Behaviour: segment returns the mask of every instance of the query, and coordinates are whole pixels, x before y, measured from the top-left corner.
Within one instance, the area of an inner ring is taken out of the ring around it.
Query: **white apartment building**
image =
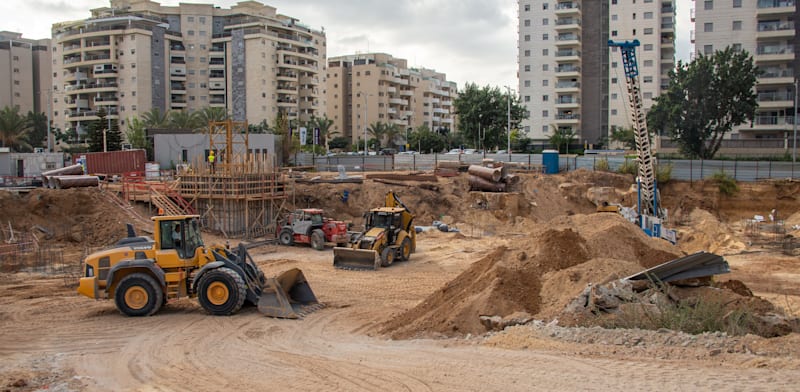
[[[113,121],[119,119],[123,129],[128,118],[137,117],[152,108],[167,110],[196,110],[206,107],[225,107],[234,120],[255,123],[265,120],[271,124],[280,111],[290,118],[302,121],[325,114],[324,77],[326,40],[324,33],[300,24],[297,19],[277,13],[275,8],[253,1],[240,2],[226,10],[211,4],[181,4],[177,6],[164,6],[148,0],[111,0],[110,6],[91,10],[92,18],[53,24],[53,89],[58,97],[54,113],[57,127],[85,132],[87,122],[97,119],[97,111],[103,107]]]
[[[328,59],[327,80],[327,116],[334,122],[330,130],[348,138],[354,143],[363,140],[366,128],[377,122],[397,124],[404,131],[423,125],[434,131],[441,130],[451,131],[455,129],[455,119],[453,102],[457,95],[457,84],[446,79],[446,74],[423,68],[409,68],[405,59],[396,58],[384,53],[368,53],[333,57]]]
[[[795,39],[796,35],[795,20],[797,10],[795,0],[697,0],[695,6],[694,16],[695,28],[692,43],[695,44],[696,53],[709,55],[728,46],[749,52],[763,73],[758,79],[756,87],[759,105],[754,122],[740,125],[730,135],[731,139],[747,140],[758,139],[775,139],[780,146],[792,134],[794,115],[794,86],[796,75]]]
[[[627,126],[627,96],[621,60],[617,51],[612,52],[607,45],[608,39],[621,40],[639,39],[641,43],[640,75],[649,106],[653,97],[657,96],[670,67],[674,66],[674,29],[675,11],[672,0],[519,0],[519,92],[530,117],[522,123],[528,137],[543,142],[557,129],[571,129],[576,133],[579,142],[589,146],[604,140],[611,126]]]

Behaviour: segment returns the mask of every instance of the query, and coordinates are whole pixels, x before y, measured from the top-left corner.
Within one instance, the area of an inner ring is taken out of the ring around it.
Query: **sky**
[[[455,81],[461,89],[466,82],[500,87],[509,86],[513,89],[518,88],[517,71],[517,0],[258,0],[277,8],[278,13],[297,18],[303,24],[315,29],[324,29],[327,37],[328,57],[369,52],[382,52],[408,60],[409,66],[429,68],[447,74],[448,80]],[[24,38],[38,39],[50,37],[51,25],[56,22],[85,19],[91,16],[89,9],[110,6],[108,0],[0,0],[0,29],[22,33]],[[689,36],[689,12],[693,0],[677,0],[677,37],[676,48],[678,60],[687,60],[690,51]],[[188,3],[212,3],[223,8],[228,8],[237,2],[232,0],[184,1]],[[158,3],[171,6],[178,5],[178,0],[162,0]]]

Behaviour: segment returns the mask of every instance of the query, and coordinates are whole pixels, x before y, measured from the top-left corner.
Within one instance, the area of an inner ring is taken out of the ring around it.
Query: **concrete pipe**
[[[481,178],[495,183],[500,181],[502,174],[502,170],[499,168],[489,168],[481,166],[475,165],[470,165],[467,172],[471,175],[476,176]]]
[[[461,165],[462,164],[458,161],[438,161],[437,164],[437,168],[444,168],[459,169]]]
[[[56,189],[65,189],[79,187],[95,187],[99,185],[99,179],[97,176],[82,175],[78,176],[58,176],[50,177],[55,179],[55,185]]]
[[[46,177],[55,176],[78,175],[83,175],[83,167],[79,164],[75,164],[68,166],[62,168],[50,170],[42,173],[43,182],[47,183],[46,182]]]
[[[494,182],[478,177],[471,175],[469,181],[471,189],[476,190],[486,191],[493,192],[505,192],[507,184],[498,182]]]

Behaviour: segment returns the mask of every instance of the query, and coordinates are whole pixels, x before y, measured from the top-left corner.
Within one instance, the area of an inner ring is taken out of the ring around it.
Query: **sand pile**
[[[74,188],[62,190],[54,190],[42,188],[33,190],[27,194],[19,195],[8,192],[0,192],[0,209],[3,213],[0,221],[7,230],[9,222],[15,231],[34,233],[41,243],[49,243],[69,247],[92,247],[103,246],[113,243],[126,234],[125,224],[132,221],[124,210],[109,201],[99,188]]]
[[[685,252],[689,254],[701,251],[705,251],[722,255],[737,253],[745,249],[746,245],[737,239],[733,231],[727,225],[722,223],[713,215],[707,211],[695,207],[689,216],[690,224],[684,227],[680,228],[678,246]]]
[[[423,336],[477,334],[486,332],[478,317],[482,315],[506,316],[516,312],[523,312],[543,317],[554,314],[561,309],[584,288],[587,282],[601,283],[614,278],[623,277],[644,268],[656,265],[680,256],[681,251],[664,241],[647,237],[642,231],[616,214],[591,214],[556,218],[538,227],[527,227],[527,237],[519,239],[517,248],[500,247],[476,262],[463,273],[413,308],[396,316],[382,326],[381,332],[396,338],[409,338]]]

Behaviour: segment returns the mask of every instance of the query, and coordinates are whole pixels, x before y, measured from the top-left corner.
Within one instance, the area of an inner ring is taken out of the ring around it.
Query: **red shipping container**
[[[136,150],[129,150],[106,152],[100,152],[80,154],[73,154],[73,162],[76,163],[81,156],[86,156],[86,170],[87,174],[92,174],[119,175],[130,172],[145,172],[146,151],[142,149]]]

